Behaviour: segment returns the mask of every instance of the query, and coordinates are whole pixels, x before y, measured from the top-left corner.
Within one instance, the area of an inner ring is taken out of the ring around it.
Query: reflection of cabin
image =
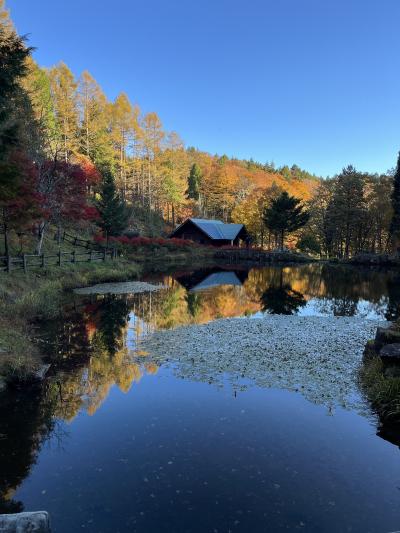
[[[187,239],[202,244],[217,246],[231,245],[238,246],[241,241],[248,242],[248,234],[243,224],[230,224],[224,223],[218,220],[210,220],[193,218],[189,218],[179,226],[171,233],[170,238]]]
[[[224,285],[235,286],[241,286],[247,278],[247,270],[230,271],[215,269],[206,269],[176,276],[177,281],[190,292],[194,292],[204,290],[215,287]]]
[[[227,285],[232,286],[242,286],[242,284],[235,272],[217,272],[209,275],[209,276],[192,288],[190,290],[193,292],[200,291],[219,286]]]

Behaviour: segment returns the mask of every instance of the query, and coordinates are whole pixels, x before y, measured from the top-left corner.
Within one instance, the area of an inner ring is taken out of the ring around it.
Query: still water
[[[44,353],[53,363],[46,384],[28,392],[9,392],[0,397],[0,512],[46,509],[50,512],[54,531],[59,532],[251,532],[305,531],[310,532],[392,532],[400,529],[400,436],[383,430],[368,404],[363,412],[315,404],[298,393],[274,387],[248,386],[244,391],[233,391],[228,378],[218,387],[196,380],[178,378],[173,365],[157,366],[147,352],[141,350],[141,341],[159,330],[209,322],[224,317],[257,317],[265,314],[363,317],[370,319],[393,319],[400,314],[400,277],[395,273],[313,265],[309,266],[244,270],[216,269],[146,277],[148,281],[160,281],[168,288],[156,293],[78,297],[66,301],[63,319],[48,325],[43,338]]]

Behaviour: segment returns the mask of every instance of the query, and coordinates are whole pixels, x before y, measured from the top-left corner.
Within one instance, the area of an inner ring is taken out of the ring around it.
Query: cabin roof
[[[180,227],[190,221],[206,234],[213,240],[234,240],[242,229],[244,227],[243,224],[230,224],[224,223],[219,220],[213,220],[194,218],[188,218]]]

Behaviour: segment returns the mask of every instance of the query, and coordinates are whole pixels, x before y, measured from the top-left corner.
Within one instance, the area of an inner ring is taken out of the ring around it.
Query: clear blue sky
[[[77,75],[86,68],[98,81],[110,99],[122,91],[127,92],[132,102],[138,103],[143,111],[157,111],[166,129],[177,131],[187,144],[211,152],[261,161],[274,160],[276,164],[296,164],[318,174],[331,176],[349,162],[362,170],[382,172],[394,166],[400,145],[400,0],[51,0],[7,0],[19,33],[30,33],[30,43],[38,48],[35,57],[42,66],[49,66],[63,59]]]

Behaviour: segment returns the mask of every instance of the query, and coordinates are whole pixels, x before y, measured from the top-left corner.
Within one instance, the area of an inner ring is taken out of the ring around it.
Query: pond
[[[400,435],[384,430],[359,389],[356,372],[362,361],[363,345],[381,322],[400,316],[400,273],[319,265],[252,268],[223,267],[145,276],[145,281],[161,283],[165,288],[153,293],[74,296],[66,302],[62,319],[47,325],[42,341],[45,356],[53,362],[46,383],[28,391],[9,391],[0,397],[0,513],[44,509],[50,512],[54,532],[249,532],[269,531],[346,532],[392,532],[400,528]]]

